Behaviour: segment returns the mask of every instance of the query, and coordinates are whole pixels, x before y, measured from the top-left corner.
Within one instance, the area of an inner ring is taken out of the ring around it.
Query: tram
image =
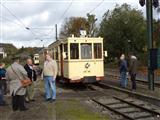
[[[39,65],[39,54],[34,54],[33,59],[35,65]]]
[[[63,40],[59,40],[51,44],[48,48],[48,52],[50,52],[53,56],[53,60],[54,58],[57,62],[58,66],[58,74],[57,78],[64,82],[71,83],[80,83],[78,82],[87,83],[92,83],[103,80],[104,78],[104,61],[103,42],[103,38],[99,37],[98,38],[82,37],[75,37],[72,35],[73,36]]]

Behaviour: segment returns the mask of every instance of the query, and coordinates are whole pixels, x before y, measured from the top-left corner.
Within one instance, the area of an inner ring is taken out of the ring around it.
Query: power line
[[[5,17],[0,16],[0,19],[1,17],[3,22],[3,19],[6,20],[11,23],[15,24],[19,26],[22,26],[16,22],[14,22],[14,21],[9,19]]]
[[[102,0],[97,6],[92,9],[89,13],[90,14],[98,8],[104,1],[105,0]]]
[[[63,13],[60,18],[60,20],[63,18],[71,6],[74,0],[72,0],[68,6]]]
[[[25,25],[13,12],[3,4],[1,4],[9,13],[19,21],[19,24],[20,22],[22,26],[26,29],[30,31],[33,36],[35,36],[35,34],[27,27]]]

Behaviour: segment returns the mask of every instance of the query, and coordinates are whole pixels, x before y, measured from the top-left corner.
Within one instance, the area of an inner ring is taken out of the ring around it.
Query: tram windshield
[[[79,59],[79,44],[77,43],[71,43],[70,46],[70,59]]]
[[[95,59],[99,59],[102,58],[102,44],[100,43],[94,43],[94,57]]]
[[[92,44],[90,43],[82,43],[81,46],[81,59],[92,59]]]

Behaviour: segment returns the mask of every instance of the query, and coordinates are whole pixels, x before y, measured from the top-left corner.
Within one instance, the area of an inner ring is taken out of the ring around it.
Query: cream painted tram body
[[[103,47],[103,38],[97,37],[99,38],[93,38],[83,37],[85,38],[77,37],[70,37],[65,40],[59,40],[49,45],[48,49],[51,54],[52,52],[53,58],[57,61],[58,67],[58,78],[66,82],[73,83],[81,82],[86,83],[92,83],[103,80],[104,78],[104,66]]]

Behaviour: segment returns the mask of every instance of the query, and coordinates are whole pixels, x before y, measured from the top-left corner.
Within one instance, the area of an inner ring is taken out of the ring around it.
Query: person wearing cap
[[[120,58],[120,85],[122,88],[126,88],[127,86],[127,62],[125,58],[125,56],[123,53]]]
[[[24,96],[26,93],[26,87],[23,87],[21,81],[21,80],[26,79],[30,79],[27,77],[27,73],[22,65],[21,66],[19,62],[19,58],[20,57],[16,56],[13,58],[13,62],[7,69],[6,76],[6,80],[8,80],[9,84],[10,95],[12,96],[12,107],[13,111],[18,111],[16,110],[24,111],[28,110],[25,106],[24,102],[25,98],[24,100]]]

